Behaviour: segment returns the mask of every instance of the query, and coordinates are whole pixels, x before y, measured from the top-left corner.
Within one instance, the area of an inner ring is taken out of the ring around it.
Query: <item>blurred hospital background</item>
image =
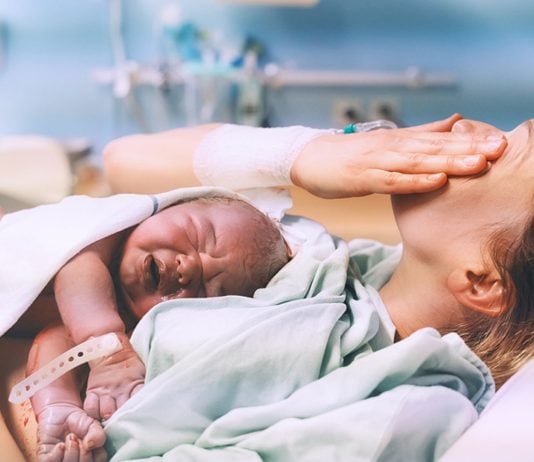
[[[46,186],[39,200],[46,201],[73,189],[74,182],[98,173],[101,149],[112,138],[135,132],[151,132],[212,121],[268,126],[299,124],[315,127],[342,127],[346,122],[389,118],[400,126],[419,124],[458,112],[508,130],[534,114],[534,8],[529,0],[79,0],[0,0],[0,195],[9,196],[20,186],[20,165],[12,160],[26,154],[34,165],[59,146],[67,153],[68,165],[49,154]],[[64,169],[77,170],[78,176],[56,191],[51,187]],[[35,191],[14,198],[8,208],[35,200]],[[43,188],[27,177],[28,189]],[[105,193],[95,188],[93,194]]]

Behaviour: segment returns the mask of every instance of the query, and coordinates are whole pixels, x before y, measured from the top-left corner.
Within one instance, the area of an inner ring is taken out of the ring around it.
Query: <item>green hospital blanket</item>
[[[433,329],[423,329],[404,340],[393,344],[390,322],[376,290],[386,281],[399,258],[400,249],[360,241],[349,244],[331,237],[322,227],[308,220],[288,217],[284,226],[306,238],[295,258],[275,276],[267,288],[258,290],[253,298],[230,296],[214,299],[176,300],[160,304],[145,316],[134,331],[132,342],[147,366],[146,386],[114,414],[105,427],[108,437],[107,448],[113,460],[224,461],[306,461],[433,460],[445,451],[475,419],[493,392],[493,383],[486,368],[456,335],[439,336]]]

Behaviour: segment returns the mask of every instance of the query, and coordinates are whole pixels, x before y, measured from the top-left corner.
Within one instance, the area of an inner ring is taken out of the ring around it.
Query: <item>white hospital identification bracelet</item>
[[[115,333],[109,333],[104,335],[92,338],[70,349],[57,357],[20,382],[13,387],[9,396],[9,401],[15,404],[21,403],[32,396],[38,391],[45,387],[58,378],[69,371],[80,365],[88,362],[114,353],[123,348],[118,337]]]

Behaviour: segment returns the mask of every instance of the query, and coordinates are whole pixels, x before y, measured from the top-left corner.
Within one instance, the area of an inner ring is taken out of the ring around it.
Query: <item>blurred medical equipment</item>
[[[113,93],[116,98],[124,98],[130,93],[131,87],[131,79],[130,75],[136,65],[127,61],[122,30],[122,0],[110,0],[110,31],[113,57],[115,66],[115,77],[113,85]]]
[[[318,4],[320,0],[217,0],[222,3],[235,4],[241,4],[264,5],[275,6],[308,7],[314,6]]]
[[[169,1],[163,4],[160,16],[160,51],[159,64],[145,65],[127,59],[122,28],[123,0],[110,0],[110,30],[115,65],[110,69],[96,69],[92,72],[94,80],[103,85],[111,85],[114,99],[126,108],[144,131],[150,131],[148,120],[154,119],[146,115],[134,92],[135,87],[151,87],[156,90],[156,104],[164,114],[172,110],[170,98],[174,89],[183,89],[183,99],[172,103],[182,105],[187,126],[219,120],[257,126],[266,124],[267,110],[264,103],[265,90],[278,90],[285,87],[296,87],[395,88],[416,89],[434,87],[455,87],[456,77],[445,73],[427,73],[416,67],[409,67],[405,70],[394,72],[383,71],[317,70],[285,69],[275,63],[261,64],[263,46],[249,37],[227,37],[220,31],[207,31],[183,17],[179,1]],[[280,0],[274,0],[277,5],[281,5]],[[388,118],[383,115],[374,118]],[[296,2],[288,0],[287,4]],[[298,3],[314,3],[307,1]],[[163,127],[153,127],[159,130]]]

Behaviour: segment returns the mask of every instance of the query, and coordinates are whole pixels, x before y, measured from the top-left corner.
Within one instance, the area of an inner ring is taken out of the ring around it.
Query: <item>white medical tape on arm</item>
[[[104,335],[92,338],[70,349],[57,357],[17,384],[13,387],[9,396],[9,401],[15,404],[21,403],[32,396],[37,392],[67,372],[80,365],[96,359],[110,355],[120,350],[122,346],[118,336],[114,333],[110,333]]]
[[[196,150],[193,160],[193,166],[196,177],[203,185],[222,186],[234,190],[262,187],[287,186],[291,185],[290,170],[294,160],[304,147],[308,143],[318,136],[325,134],[333,134],[334,130],[321,130],[298,126],[278,128],[261,128],[226,124],[208,133]]]

